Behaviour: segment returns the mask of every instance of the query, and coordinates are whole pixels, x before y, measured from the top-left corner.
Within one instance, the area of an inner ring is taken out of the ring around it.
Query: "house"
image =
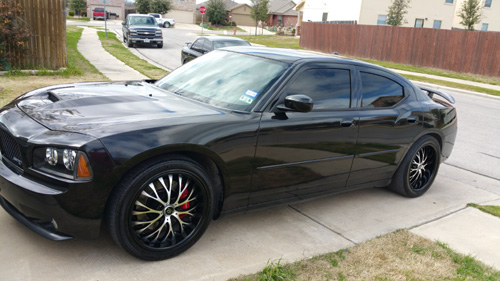
[[[297,24],[298,16],[298,12],[294,9],[296,5],[293,1],[289,0],[271,0],[269,7],[269,18],[267,24],[270,26],[276,26],[295,27]]]
[[[368,25],[386,25],[387,13],[388,9],[391,4],[392,0],[352,0],[348,1],[334,0],[302,0],[296,5],[295,9],[298,13],[298,27],[304,21],[322,22],[353,23]],[[461,8],[462,4],[465,0],[421,0],[410,2],[410,8],[405,16],[406,22],[402,26],[407,27],[449,29],[462,29],[465,27],[460,24],[461,19],[458,17],[458,13]],[[483,16],[480,23],[476,25],[475,30],[492,31],[500,31],[500,0],[481,0],[482,12]]]
[[[115,15],[116,19],[124,19],[126,14],[125,13],[125,0],[108,0],[106,4],[106,10],[109,14],[114,15]],[[87,16],[92,19],[93,10],[96,8],[104,8],[104,5],[102,0],[87,0]]]
[[[231,0],[225,0],[225,5],[227,16],[227,22],[234,22],[238,25],[245,26],[255,26],[255,20],[251,18],[250,14],[251,12],[251,7],[247,4],[241,4]],[[196,5],[196,22],[201,22],[202,17],[200,12],[199,14],[199,9],[201,6],[208,7],[208,1]],[[208,22],[209,20],[206,14],[204,16],[204,22]]]
[[[171,10],[167,13],[162,16],[168,18],[172,18],[178,23],[195,23],[196,20],[195,13],[197,5],[196,4],[196,0],[171,0]]]

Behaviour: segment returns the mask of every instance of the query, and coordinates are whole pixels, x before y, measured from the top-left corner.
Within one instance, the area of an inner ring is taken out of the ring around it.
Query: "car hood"
[[[120,127],[124,130],[130,129],[130,124],[140,122],[140,127],[147,127],[148,123],[155,123],[159,120],[166,126],[170,123],[179,123],[179,120],[194,120],[208,116],[225,114],[225,112],[178,96],[158,88],[145,82],[104,82],[102,83],[85,83],[61,85],[44,88],[25,94],[14,101],[22,111],[38,122],[51,130],[56,130],[87,133],[102,131],[111,126],[115,128]]]
[[[162,30],[159,27],[150,25],[134,25],[129,27],[130,30]]]

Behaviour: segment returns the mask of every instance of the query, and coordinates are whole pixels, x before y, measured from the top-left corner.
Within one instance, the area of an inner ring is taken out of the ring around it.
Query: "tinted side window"
[[[363,97],[362,102],[362,107],[390,107],[394,105],[400,101],[404,97],[403,91],[403,87],[397,83],[385,77],[369,73],[361,72],[362,88]]]
[[[309,69],[299,74],[299,77],[288,87],[287,95],[301,94],[306,95],[312,98],[314,102],[313,111],[324,110],[341,109],[350,107],[351,93],[351,86],[350,71],[346,69]]]
[[[193,44],[192,49],[199,51],[201,51],[203,48],[203,44],[205,40],[206,39],[201,38],[199,39],[197,39]]]
[[[206,52],[212,51],[212,42],[209,40],[203,40],[205,41],[204,43],[203,50],[208,51]]]

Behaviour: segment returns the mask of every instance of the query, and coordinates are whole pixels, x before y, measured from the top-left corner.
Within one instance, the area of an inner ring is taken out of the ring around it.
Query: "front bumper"
[[[130,41],[135,44],[137,43],[142,44],[156,44],[163,43],[163,38],[161,37],[150,38],[146,38],[136,37],[130,36]]]
[[[59,202],[61,197],[65,192],[45,185],[17,174],[7,167],[3,161],[0,161],[0,204],[11,216],[36,233],[50,240],[66,240],[74,237],[91,238],[98,238],[101,221],[100,219],[85,219],[72,215],[62,208]]]

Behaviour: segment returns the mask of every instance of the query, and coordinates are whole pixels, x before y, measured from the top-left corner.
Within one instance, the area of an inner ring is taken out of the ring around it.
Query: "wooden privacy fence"
[[[500,77],[500,33],[492,32],[475,32],[456,30],[450,30],[381,26],[328,24],[303,22],[300,41],[300,47],[327,53],[337,52],[344,55],[405,64],[443,69],[453,71]]]
[[[25,12],[21,20],[22,24],[29,28],[31,35],[27,43],[28,53],[21,59],[16,59],[10,63],[15,67],[19,67],[23,68],[30,67],[39,67],[53,69],[64,67],[67,65],[66,34],[66,20],[64,11],[65,7],[65,0],[14,0],[14,3],[18,3],[24,8]],[[19,52],[15,49],[14,52]]]

